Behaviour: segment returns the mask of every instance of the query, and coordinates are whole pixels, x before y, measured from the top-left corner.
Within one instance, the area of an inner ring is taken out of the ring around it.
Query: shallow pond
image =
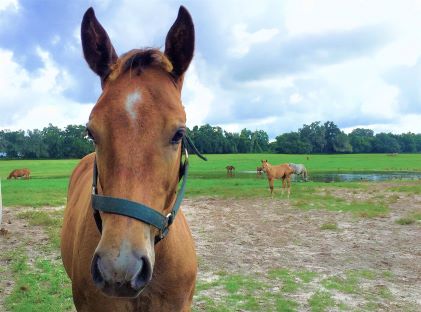
[[[421,172],[404,172],[400,171],[400,172],[340,172],[332,172],[310,173],[309,176],[309,181],[322,182],[341,182],[364,181],[384,181],[396,179],[401,180],[421,180]],[[302,181],[301,176],[293,176],[293,181]],[[243,171],[240,173],[245,173],[252,174],[256,175],[256,171]]]
[[[310,175],[310,180],[320,182],[340,182],[363,181],[382,181],[398,179],[399,180],[417,180],[421,179],[421,172],[372,172],[368,173],[350,172],[346,173],[328,172],[321,173],[315,173]],[[296,177],[295,180],[300,180],[300,177]]]

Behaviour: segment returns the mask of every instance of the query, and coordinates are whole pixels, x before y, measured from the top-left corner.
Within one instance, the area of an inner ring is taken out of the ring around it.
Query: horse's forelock
[[[111,68],[111,72],[108,78],[112,81],[117,79],[121,75],[128,71],[137,70],[141,70],[149,66],[158,66],[170,74],[173,70],[173,66],[169,59],[160,51],[156,49],[148,48],[150,49],[135,49],[123,54]]]

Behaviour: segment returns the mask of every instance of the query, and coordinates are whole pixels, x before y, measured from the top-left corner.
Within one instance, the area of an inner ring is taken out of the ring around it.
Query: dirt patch
[[[389,273],[387,278],[377,278],[368,286],[379,287],[387,286],[395,297],[394,301],[385,298],[381,304],[383,311],[394,311],[407,304],[415,306],[421,311],[421,227],[419,223],[408,226],[397,225],[395,220],[416,209],[421,209],[421,196],[412,196],[405,194],[399,194],[390,205],[391,212],[386,217],[372,218],[358,218],[349,213],[315,210],[305,211],[292,207],[291,202],[287,200],[255,199],[251,200],[226,200],[205,198],[184,201],[184,209],[195,238],[200,267],[199,278],[208,279],[213,273],[222,271],[249,275],[264,274],[272,269],[285,268],[296,270],[308,270],[316,272],[322,277],[334,276],[352,270],[370,270]],[[373,192],[349,190],[338,190],[334,195],[352,201],[383,196],[387,198],[391,193],[380,194],[377,189]],[[321,226],[326,223],[337,224],[338,229],[333,231],[322,230]],[[363,304],[354,298],[349,298],[350,305],[356,308]]]
[[[392,292],[393,299],[387,296],[377,298],[382,311],[400,311],[410,305],[409,311],[421,311],[421,226],[420,221],[410,225],[399,225],[395,221],[413,212],[421,210],[421,196],[384,191],[379,183],[365,190],[343,189],[327,189],[330,194],[344,199],[350,202],[361,200],[387,201],[393,195],[393,200],[389,201],[390,211],[385,217],[369,218],[360,218],[348,213],[317,210],[302,210],[295,208],[289,200],[254,199],[240,200],[209,198],[188,199],[183,202],[183,209],[188,219],[196,244],[197,253],[199,258],[199,281],[210,281],[221,271],[236,274],[265,278],[270,270],[282,268],[299,271],[303,270],[316,272],[318,277],[313,282],[315,288],[320,287],[320,281],[329,277],[341,275],[352,270],[370,270],[387,274],[371,279],[364,280],[364,286],[381,291],[386,287]],[[26,210],[15,208],[4,208],[2,226],[4,230],[0,236],[0,310],[4,303],[4,299],[13,290],[14,280],[10,269],[12,260],[4,255],[13,250],[21,250],[27,254],[31,263],[40,256],[57,259],[58,251],[48,250],[48,238],[41,227],[29,226],[26,221],[17,217],[18,213]],[[346,303],[350,307],[364,311],[364,298],[332,291],[334,298]],[[304,306],[312,293],[303,291],[293,294],[294,300]],[[336,224],[337,230],[321,230],[325,223]],[[274,289],[278,289],[279,285],[274,285]],[[46,209],[63,209],[51,207]]]
[[[9,208],[3,207],[3,222],[1,226],[0,245],[0,311],[3,311],[4,303],[5,298],[12,292],[15,282],[12,269],[14,257],[13,259],[13,252],[24,253],[28,256],[28,265],[34,265],[37,258],[41,256],[44,258],[55,258],[59,257],[58,252],[51,251],[51,248],[48,248],[48,237],[40,226],[29,226],[27,221],[17,217],[18,213],[29,210],[28,208]]]

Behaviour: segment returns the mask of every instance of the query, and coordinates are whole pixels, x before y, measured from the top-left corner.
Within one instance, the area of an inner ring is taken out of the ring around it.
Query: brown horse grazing
[[[274,185],[274,179],[277,178],[281,178],[282,180],[282,196],[284,192],[285,187],[286,188],[287,188],[288,199],[290,195],[290,182],[291,176],[294,172],[294,171],[288,164],[272,165],[266,160],[262,160],[262,167],[267,176],[271,193],[272,198],[273,197]]]
[[[96,18],[92,8],[88,9],[83,18],[81,30],[83,52],[88,65],[101,79],[102,93],[92,111],[87,126],[87,132],[95,143],[95,152],[83,158],[73,172],[69,183],[68,198],[61,235],[61,252],[64,266],[71,280],[74,303],[78,311],[100,312],[137,311],[190,311],[197,272],[197,263],[194,243],[186,220],[181,210],[174,218],[169,219],[178,201],[177,188],[180,176],[181,142],[185,143],[186,117],[181,100],[181,92],[184,75],[192,59],[194,50],[194,26],[190,15],[184,7],[180,7],[177,18],[166,36],[165,52],[153,49],[133,50],[118,57],[106,32]],[[114,202],[115,209],[125,209],[131,205],[131,214],[137,213],[132,204],[149,206],[149,216],[166,216],[164,225],[169,231],[164,233],[148,223],[122,213],[110,212]],[[95,208],[96,198],[107,199],[101,209]],[[93,217],[92,208],[98,209]],[[167,233],[166,237],[157,243]]]
[[[263,172],[263,168],[259,166],[256,168],[256,170],[257,176],[261,176]]]
[[[227,176],[233,176],[235,171],[235,167],[231,165],[227,165],[229,166],[226,166],[227,174]]]
[[[11,172],[7,178],[7,179],[11,179],[12,178],[16,179],[20,177],[25,177],[23,178],[29,179],[31,173],[29,169],[25,168],[21,169],[16,169]]]

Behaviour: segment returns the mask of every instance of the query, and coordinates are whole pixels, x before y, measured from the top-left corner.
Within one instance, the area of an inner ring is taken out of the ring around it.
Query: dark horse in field
[[[155,49],[132,50],[118,57],[106,32],[96,18],[92,7],[83,16],[81,31],[83,52],[88,65],[101,79],[102,93],[92,111],[87,126],[87,132],[95,143],[95,152],[82,159],[73,172],[69,184],[68,197],[61,237],[61,251],[63,263],[72,283],[73,300],[78,311],[100,312],[139,311],[190,311],[197,272],[196,252],[190,230],[182,210],[172,219],[173,207],[179,207],[178,182],[187,163],[180,167],[186,136],[186,116],[181,100],[181,92],[184,75],[192,59],[194,50],[194,26],[190,15],[184,7],[180,7],[177,18],[166,36],[165,53]],[[170,230],[164,233],[157,227],[133,217],[137,212],[145,210],[148,206],[148,219],[164,216],[163,227]],[[105,204],[97,209],[98,202]],[[129,216],[120,211],[126,209]],[[121,212],[110,212],[112,208]]]
[[[291,176],[294,172],[294,171],[288,164],[272,165],[266,160],[262,160],[262,167],[267,176],[271,193],[272,198],[273,197],[274,185],[274,179],[278,179],[281,178],[282,180],[282,196],[284,192],[285,187],[286,188],[287,188],[288,199],[290,195],[290,180]]]
[[[234,176],[235,171],[235,167],[231,165],[227,165],[229,166],[226,166],[227,174],[227,176]]]
[[[7,178],[8,179],[12,179],[12,178],[16,179],[20,177],[24,177],[25,179],[29,179],[31,173],[29,169],[25,168],[21,169],[16,169],[11,172],[10,173]]]

